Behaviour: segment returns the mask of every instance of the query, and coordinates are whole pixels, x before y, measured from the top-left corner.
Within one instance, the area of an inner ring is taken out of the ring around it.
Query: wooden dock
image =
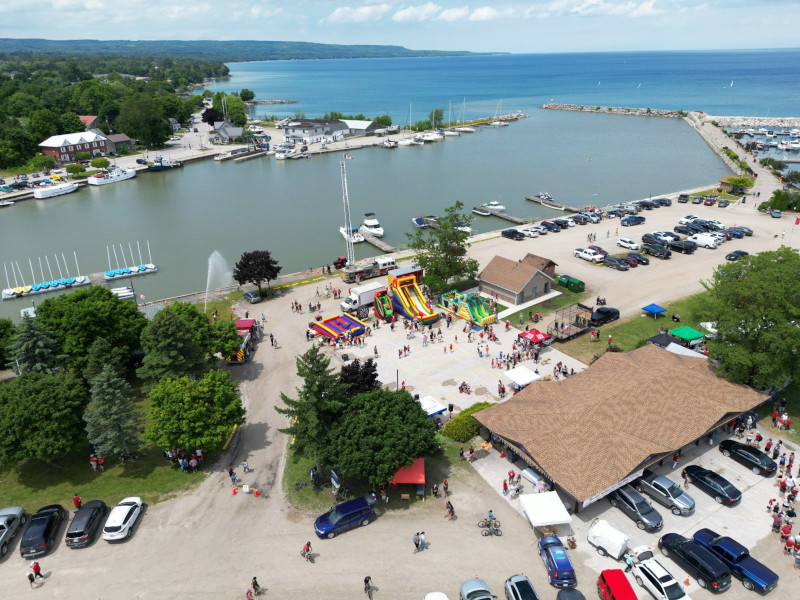
[[[575,213],[581,212],[581,209],[564,204],[560,204],[556,203],[551,200],[544,200],[537,196],[526,196],[525,199],[529,201],[537,202],[546,207],[556,210],[567,211]]]
[[[234,158],[232,162],[237,163],[260,157],[268,155],[266,149],[265,151],[261,151],[254,153]]]
[[[362,236],[364,237],[364,241],[374,246],[380,250],[386,253],[393,253],[397,251],[397,248],[394,247],[385,242],[381,239],[365,233],[361,232]]]
[[[534,222],[534,219],[530,217],[519,217],[512,215],[500,210],[494,209],[484,206],[477,206],[472,210],[478,209],[487,212],[491,215],[511,222],[517,224],[529,224]]]

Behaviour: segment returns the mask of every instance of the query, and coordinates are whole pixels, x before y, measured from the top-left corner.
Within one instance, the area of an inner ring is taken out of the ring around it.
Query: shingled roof
[[[536,273],[541,270],[543,274],[553,279],[542,270],[540,262],[535,260],[529,260],[529,257],[540,258],[530,254],[520,261],[516,261],[500,256],[495,256],[480,273],[478,277],[481,281],[489,283],[514,293],[520,292]]]
[[[511,399],[472,415],[483,425],[496,434],[519,447],[533,463],[576,500],[583,502],[607,490],[638,470],[690,443],[731,418],[762,403],[766,396],[748,387],[730,383],[716,376],[709,361],[670,353],[654,345],[648,345],[628,353],[606,353],[586,370],[563,381],[539,381],[527,387]]]

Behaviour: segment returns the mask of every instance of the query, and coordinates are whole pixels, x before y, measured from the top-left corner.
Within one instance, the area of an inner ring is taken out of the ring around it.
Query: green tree
[[[440,228],[417,229],[415,233],[406,233],[410,245],[416,252],[416,261],[424,270],[423,282],[435,291],[444,291],[453,280],[474,279],[477,275],[479,265],[477,260],[467,257],[467,240],[469,233],[458,228],[468,226],[472,223],[472,216],[463,213],[463,202],[457,201],[454,205],[445,209],[445,216],[437,220]]]
[[[339,416],[346,406],[347,390],[340,378],[330,366],[330,360],[316,344],[296,359],[297,373],[303,382],[303,386],[296,389],[297,398],[293,399],[283,393],[279,394],[284,407],[275,406],[276,411],[289,419],[289,425],[279,431],[294,437],[293,449],[297,455],[315,459],[319,468],[324,461],[329,447],[329,436]]]
[[[125,365],[128,358],[122,349],[114,346],[104,337],[99,337],[93,341],[88,351],[86,363],[82,371],[85,382],[91,383],[106,367],[110,367],[117,376],[123,376],[125,372]]]
[[[205,98],[210,98],[213,96],[213,92],[212,91],[208,89],[204,89],[202,93],[202,97]]]
[[[716,323],[717,337],[709,342],[709,354],[719,360],[719,373],[730,381],[749,384],[759,389],[782,387],[788,378],[796,374],[800,344],[800,285],[800,256],[796,250],[784,246],[777,250],[747,256],[735,262],[722,265],[715,271],[711,286],[715,298],[706,307],[706,318]]]
[[[227,439],[233,426],[243,423],[245,411],[237,392],[237,386],[227,371],[211,370],[201,380],[195,381],[186,377],[162,380],[149,393],[149,427],[145,438],[162,447],[205,448],[217,448]]]
[[[277,278],[281,268],[276,260],[272,258],[269,251],[258,250],[250,252],[244,252],[234,267],[233,274],[233,279],[240,285],[249,282],[257,285],[260,296],[262,289],[262,285],[265,280],[269,287],[269,282]]]
[[[444,110],[441,108],[435,108],[428,114],[428,119],[431,123],[433,128],[441,127],[444,121]]]
[[[10,360],[9,364],[18,374],[31,373],[53,374],[61,369],[61,362],[64,357],[60,353],[59,344],[39,321],[25,315],[16,329],[16,333],[9,347]]]
[[[390,481],[399,468],[411,465],[415,458],[431,455],[436,449],[435,426],[418,402],[407,392],[380,389],[353,397],[330,436],[332,463],[345,478],[352,478],[376,484]]]
[[[69,163],[65,168],[67,172],[71,174],[75,174],[84,173],[86,170],[84,166],[80,163]]]
[[[85,161],[90,159],[92,155],[88,152],[76,152],[75,155],[75,160],[78,161]]]
[[[207,357],[210,363],[215,362],[214,354],[220,353],[223,357],[232,355],[240,348],[242,338],[236,333],[236,326],[234,322],[220,319],[214,323],[206,314],[200,312],[195,305],[189,304],[176,303],[171,305],[166,309],[176,313],[189,325],[193,340]]]
[[[363,363],[357,358],[352,361],[341,368],[340,381],[348,386],[348,395],[352,396],[381,388],[381,383],[378,379],[377,364],[370,358]]]
[[[215,122],[223,121],[224,117],[223,113],[213,108],[209,108],[204,110],[201,117],[202,122],[206,123],[213,127]]]
[[[87,395],[81,379],[72,372],[62,372],[56,374],[28,373],[0,385],[0,430],[4,431],[0,438],[0,464],[9,464],[28,459],[36,459],[49,462],[58,458],[74,448],[82,439],[85,443],[81,418],[87,399]]]
[[[377,127],[384,128],[388,127],[392,125],[392,119],[390,115],[386,114],[387,115],[382,115],[375,118],[374,121]]]
[[[115,129],[124,133],[149,147],[162,144],[169,138],[172,133],[171,127],[163,111],[161,104],[152,96],[145,93],[139,93],[126,98],[121,104],[119,113],[115,120]]]
[[[90,400],[83,414],[88,441],[93,444],[98,444],[98,455],[109,457],[124,453],[129,454],[134,447],[140,445],[141,428],[139,424],[139,415],[128,384],[115,370],[113,366],[107,364],[98,375],[91,381]]]
[[[110,163],[108,159],[102,158],[96,158],[91,161],[91,166],[97,169],[105,169],[109,167]]]
[[[38,155],[33,157],[30,164],[35,170],[52,169],[55,167],[55,160],[53,157],[45,155]]]
[[[247,102],[252,101],[255,97],[255,93],[252,91],[248,89],[244,88],[245,89],[242,89],[239,95],[242,100],[242,101]]]
[[[4,318],[0,318],[0,365],[8,365],[11,356],[9,350],[16,334],[16,328],[14,324],[10,319]]]
[[[96,339],[102,337],[127,358],[140,347],[140,337],[147,320],[133,302],[120,300],[107,288],[100,286],[90,286],[64,295],[44,300],[37,308],[37,319],[59,341],[62,350],[67,356],[66,363],[68,367],[75,367],[81,372],[86,365],[89,349]]]
[[[58,117],[59,131],[58,133],[64,134],[68,133],[81,132],[86,129],[85,125],[79,118],[77,114],[71,112],[67,112],[62,114]]]
[[[59,129],[59,124],[58,117],[51,111],[47,109],[40,109],[32,112],[28,121],[27,128],[31,135],[39,141],[42,141],[57,134]]]
[[[744,176],[740,177],[730,177],[726,180],[732,188],[743,188],[748,189],[752,188],[756,181],[750,177]]]
[[[205,364],[204,349],[195,341],[192,325],[177,312],[173,310],[160,310],[141,334],[141,345],[145,352],[142,365],[138,370],[139,377],[153,383],[169,377],[174,379],[186,376],[196,376],[203,371]]]

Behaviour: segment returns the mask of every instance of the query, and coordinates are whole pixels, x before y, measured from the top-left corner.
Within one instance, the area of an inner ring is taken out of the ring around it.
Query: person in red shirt
[[[778,411],[774,409],[772,416],[773,427],[777,427],[777,422],[780,415]]]
[[[31,570],[32,570],[34,574],[34,578],[40,578],[44,579],[44,578],[41,572],[41,568],[38,562],[34,560],[31,564]]]
[[[76,493],[75,493],[72,500],[75,508],[77,510],[81,508],[82,504],[82,500],[80,496]]]

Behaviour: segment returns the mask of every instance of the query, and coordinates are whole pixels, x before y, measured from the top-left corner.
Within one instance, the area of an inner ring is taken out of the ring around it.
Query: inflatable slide
[[[392,307],[392,303],[388,295],[388,289],[383,289],[375,292],[374,312],[377,317],[382,319],[387,322],[391,320],[393,311]]]
[[[364,334],[366,329],[366,324],[351,315],[345,314],[339,316],[329,317],[313,324],[312,327],[317,333],[325,336],[335,341],[349,332],[351,335],[356,336]]]
[[[483,327],[495,322],[495,317],[486,308],[481,297],[476,293],[469,294],[465,296],[454,290],[441,295],[440,306],[445,309],[452,312],[457,316]]]
[[[389,286],[392,293],[392,304],[394,309],[399,313],[409,319],[414,319],[423,324],[427,324],[435,322],[438,318],[438,313],[434,312],[429,306],[417,284],[417,279],[415,275],[406,275],[408,276],[391,277]]]

